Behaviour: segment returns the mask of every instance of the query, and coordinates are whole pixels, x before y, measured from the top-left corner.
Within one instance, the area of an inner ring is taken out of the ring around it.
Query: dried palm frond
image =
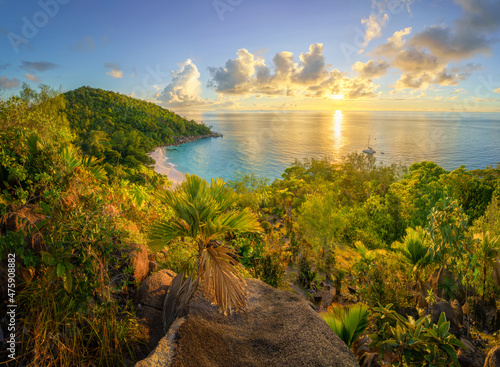
[[[192,297],[198,286],[198,279],[194,279],[190,276],[184,280],[185,273],[183,270],[174,278],[167,294],[165,298],[162,313],[163,311],[163,328],[165,333],[166,333],[179,314],[181,310],[185,307]]]
[[[218,305],[220,311],[224,313],[230,312],[234,309],[244,308],[246,305],[246,297],[247,293],[245,281],[238,272],[237,266],[242,266],[235,260],[233,252],[229,249],[224,247],[209,246],[203,250],[199,260],[199,279],[207,296]]]

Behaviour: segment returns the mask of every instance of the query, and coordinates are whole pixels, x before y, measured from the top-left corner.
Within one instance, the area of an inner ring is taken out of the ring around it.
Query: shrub
[[[442,312],[437,324],[431,323],[429,314],[415,321],[411,316],[407,319],[391,309],[392,305],[385,307],[380,306],[373,308],[373,315],[378,332],[370,335],[372,342],[369,346],[378,348],[380,359],[396,366],[443,366],[458,365],[456,347],[466,348],[462,342],[449,332],[450,322],[446,320],[446,316]]]
[[[326,322],[335,333],[346,343],[349,348],[352,348],[353,344],[366,329],[369,325],[369,318],[370,314],[369,309],[366,305],[359,303],[348,307],[344,307],[340,305],[333,305],[328,308],[328,312],[322,313],[321,315]]]

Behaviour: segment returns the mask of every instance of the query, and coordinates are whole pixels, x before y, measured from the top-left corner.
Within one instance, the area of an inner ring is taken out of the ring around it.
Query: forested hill
[[[82,87],[64,94],[67,101],[65,110],[71,127],[76,136],[76,144],[80,146],[83,153],[94,156],[114,165],[118,164],[130,167],[135,167],[141,163],[151,163],[151,159],[147,155],[154,147],[171,143],[174,137],[209,134],[210,130],[207,126],[182,117],[153,103],[147,102],[109,91],[87,87]]]

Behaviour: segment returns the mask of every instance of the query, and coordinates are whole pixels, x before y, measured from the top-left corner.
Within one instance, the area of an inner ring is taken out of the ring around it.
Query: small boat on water
[[[370,146],[370,137],[369,135],[368,144],[368,148],[364,150],[363,149],[363,153],[367,154],[371,154],[369,155],[376,153],[376,151],[372,148]]]

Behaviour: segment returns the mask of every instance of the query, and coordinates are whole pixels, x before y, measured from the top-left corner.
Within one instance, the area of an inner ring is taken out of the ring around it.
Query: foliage
[[[145,343],[145,338],[139,328],[129,303],[121,309],[115,302],[106,302],[99,304],[88,304],[77,312],[78,305],[71,296],[48,280],[48,276],[42,277],[28,284],[19,297],[19,307],[24,310],[31,310],[23,317],[23,330],[19,353],[19,359],[23,365],[64,366],[89,365],[109,366],[124,365],[131,360],[136,360],[141,345]],[[49,269],[42,269],[46,274]]]
[[[416,229],[408,228],[406,229],[407,234],[403,240],[402,244],[398,247],[396,249],[402,256],[404,260],[412,267],[412,272],[416,281],[420,281],[420,271],[424,268],[431,264],[432,257],[430,251],[430,245],[427,238],[427,233],[420,227]]]
[[[370,315],[369,308],[365,305],[360,303],[346,307],[336,304],[332,305],[328,308],[328,312],[321,313],[322,317],[334,332],[346,343],[349,348],[353,348],[353,345],[362,333],[368,328]]]
[[[484,301],[487,290],[487,278],[488,270],[493,267],[497,260],[500,249],[500,237],[497,236],[493,237],[488,233],[483,233],[478,235],[479,239],[476,249],[475,253],[479,266],[482,267],[482,279],[481,283],[476,285],[476,287],[481,294]]]
[[[467,232],[468,227],[467,223],[467,219],[458,203],[450,198],[445,198],[438,201],[429,214],[429,223],[427,231],[432,242],[431,251],[433,261],[440,261],[453,267],[460,267],[460,269],[466,269],[469,259],[471,242]]]
[[[287,247],[283,243],[281,236],[277,233],[269,234],[249,234],[240,236],[233,241],[233,246],[237,249],[241,264],[250,271],[253,277],[257,278],[274,287],[278,287],[282,284],[290,258],[290,253]]]
[[[212,180],[210,185],[203,179],[193,175],[186,175],[186,180],[177,191],[164,190],[158,194],[159,198],[174,211],[174,217],[161,220],[152,227],[151,236],[153,240],[152,248],[157,249],[168,244],[171,240],[181,237],[187,237],[193,239],[197,252],[195,268],[196,278],[188,278],[186,285],[193,282],[193,293],[198,283],[203,284],[203,289],[209,298],[217,304],[222,312],[245,306],[246,285],[237,269],[238,263],[233,252],[223,244],[224,239],[227,234],[233,232],[258,232],[262,230],[254,214],[247,208],[240,211],[231,210],[237,199],[235,195],[225,187],[225,182],[221,180]],[[181,292],[183,282],[177,281],[178,287],[172,288],[165,302],[176,306],[172,309],[164,309],[165,330],[167,330],[179,310],[184,304],[168,300],[179,296],[172,289]],[[185,272],[181,272],[177,277],[183,278]],[[185,299],[185,303],[189,300],[189,292]],[[190,277],[195,273],[190,271]]]
[[[444,188],[440,181],[440,176],[447,174],[444,169],[433,162],[423,161],[424,162],[413,163],[408,169],[408,173],[399,181],[393,184],[390,189],[399,199],[401,204],[401,215],[403,219],[405,227],[410,227],[414,228],[425,225],[427,221],[427,217],[432,207],[434,207],[438,200],[444,197]]]
[[[408,289],[404,264],[400,261],[400,257],[390,252],[383,250],[369,250],[363,244],[358,242],[355,245],[360,257],[353,265],[352,272],[357,279],[359,285],[358,292],[363,302],[369,305],[375,305],[379,302],[392,302],[400,306],[407,306],[412,296]]]
[[[270,198],[269,195],[269,187],[270,179],[259,177],[254,174],[248,174],[244,175],[236,171],[235,176],[235,180],[227,182],[227,187],[233,190],[238,196],[238,204],[242,207],[248,207],[254,210],[258,210],[258,209],[266,206]]]
[[[443,366],[458,365],[456,348],[460,347],[465,348],[462,342],[449,332],[450,322],[446,320],[445,314],[441,313],[438,323],[434,325],[430,320],[430,316],[425,316],[417,320],[410,317],[408,319],[391,310],[391,303],[386,307],[379,306],[373,308],[373,315],[378,332],[370,335],[372,342],[369,347],[378,347],[380,359],[396,366],[413,366],[418,365]]]
[[[85,154],[97,157],[112,165],[114,174],[118,173],[117,167],[122,166],[130,179],[135,175],[134,169],[141,164],[150,164],[154,162],[146,154],[155,148],[173,142],[173,138],[179,136],[202,135],[210,133],[210,129],[206,126],[184,118],[153,103],[131,98],[117,93],[86,87],[82,87],[64,94],[67,104],[64,110],[73,130],[77,136],[78,145]]]
[[[306,257],[302,257],[299,263],[299,267],[298,280],[301,285],[306,288],[310,288],[311,284],[315,279],[317,275],[317,271],[313,269],[310,263]]]

